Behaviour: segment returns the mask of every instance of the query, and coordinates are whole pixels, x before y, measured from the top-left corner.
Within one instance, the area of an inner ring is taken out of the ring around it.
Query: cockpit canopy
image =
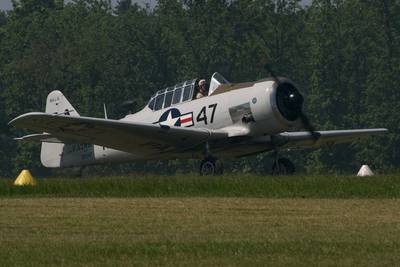
[[[192,100],[196,84],[197,79],[193,79],[176,85],[171,87],[160,90],[152,96],[148,104],[149,108],[154,111],[169,107],[176,104]]]
[[[194,80],[189,80],[171,87],[160,90],[153,95],[148,103],[148,107],[152,110],[155,111],[162,109],[167,108],[173,105],[193,100],[195,95],[198,91],[198,83],[199,79],[192,79]],[[211,78],[209,88],[208,95],[211,95],[220,85],[229,83],[223,76],[216,72]]]

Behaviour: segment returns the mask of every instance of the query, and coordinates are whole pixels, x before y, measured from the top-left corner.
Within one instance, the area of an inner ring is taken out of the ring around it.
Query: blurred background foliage
[[[136,111],[142,108],[153,93],[159,89],[191,78],[208,77],[217,71],[233,82],[245,82],[269,76],[262,67],[266,60],[272,64],[277,74],[293,78],[305,96],[305,108],[315,126],[320,130],[377,127],[387,127],[391,132],[384,137],[367,139],[360,142],[310,150],[281,152],[294,161],[299,171],[309,173],[342,173],[355,172],[360,165],[366,163],[376,170],[383,172],[398,170],[400,161],[399,147],[400,77],[400,2],[396,0],[369,1],[359,0],[314,0],[310,6],[304,6],[297,0],[161,0],[153,7],[143,7],[126,0],[122,0],[114,7],[108,0],[74,0],[67,3],[61,0],[14,0],[12,10],[0,13],[0,176],[4,177],[17,174],[21,168],[28,168],[38,174],[49,175],[61,173],[40,167],[39,144],[17,143],[12,138],[27,133],[8,128],[7,122],[22,113],[44,110],[47,93],[53,90],[61,90],[83,115],[103,117],[103,103],[107,104],[109,117],[117,119],[125,115],[120,104],[127,100],[134,100]],[[91,167],[90,173],[158,173],[167,174],[197,172],[198,164],[196,160],[174,160],[166,162],[139,162],[128,164]],[[225,160],[226,171],[234,173],[268,173],[272,159],[267,153],[246,158]]]

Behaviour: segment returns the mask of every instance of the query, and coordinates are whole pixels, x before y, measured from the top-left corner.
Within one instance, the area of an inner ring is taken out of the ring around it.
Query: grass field
[[[35,188],[10,186],[12,180],[0,180],[0,266],[219,266],[396,266],[400,260],[400,178],[396,176],[380,176],[368,178],[344,177],[224,177],[211,178],[197,177],[146,177],[87,179],[42,179]]]
[[[39,265],[76,266],[178,265],[215,266],[253,266],[257,265],[306,266],[312,265],[339,266],[396,266],[400,259],[400,200],[365,200],[299,199],[234,198],[59,198],[26,198],[22,199],[2,199],[0,203],[0,257],[3,266],[35,266]]]
[[[16,187],[12,185],[13,179],[0,179],[0,197],[105,197],[207,197],[211,196],[218,197],[257,197],[280,198],[393,198],[400,197],[400,175],[387,175],[385,176],[362,177],[350,176],[288,176],[284,177],[266,176],[230,176],[212,177],[190,176],[154,176],[91,178],[38,179],[38,187]]]

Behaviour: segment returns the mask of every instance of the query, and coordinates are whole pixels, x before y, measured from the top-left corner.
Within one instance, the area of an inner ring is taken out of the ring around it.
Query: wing
[[[384,128],[378,128],[376,129],[366,129],[344,130],[318,131],[319,138],[316,141],[313,137],[309,132],[287,132],[279,134],[274,137],[274,143],[281,147],[293,148],[312,147],[316,147],[320,146],[324,144],[334,144],[352,141],[360,138],[367,137],[372,135],[383,134],[388,132],[388,130]]]
[[[23,137],[22,140],[37,141],[53,140],[53,142],[78,143],[87,143],[94,144],[136,154],[151,155],[157,153],[172,152],[181,152],[196,148],[208,141],[223,138],[227,138],[227,133],[200,128],[190,128],[161,126],[153,124],[139,123],[127,121],[84,117],[75,117],[63,115],[59,115],[37,112],[22,115],[12,120],[9,124],[15,127],[32,130],[38,132],[44,133]]]

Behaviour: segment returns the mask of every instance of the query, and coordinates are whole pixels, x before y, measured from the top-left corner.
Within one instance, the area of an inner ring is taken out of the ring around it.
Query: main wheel
[[[272,169],[272,174],[275,175],[290,175],[294,174],[295,170],[295,166],[294,165],[289,159],[285,158],[280,158],[273,164]]]
[[[210,157],[209,157],[201,161],[200,168],[200,174],[201,176],[220,175],[223,173],[223,167],[220,161],[214,158]]]

